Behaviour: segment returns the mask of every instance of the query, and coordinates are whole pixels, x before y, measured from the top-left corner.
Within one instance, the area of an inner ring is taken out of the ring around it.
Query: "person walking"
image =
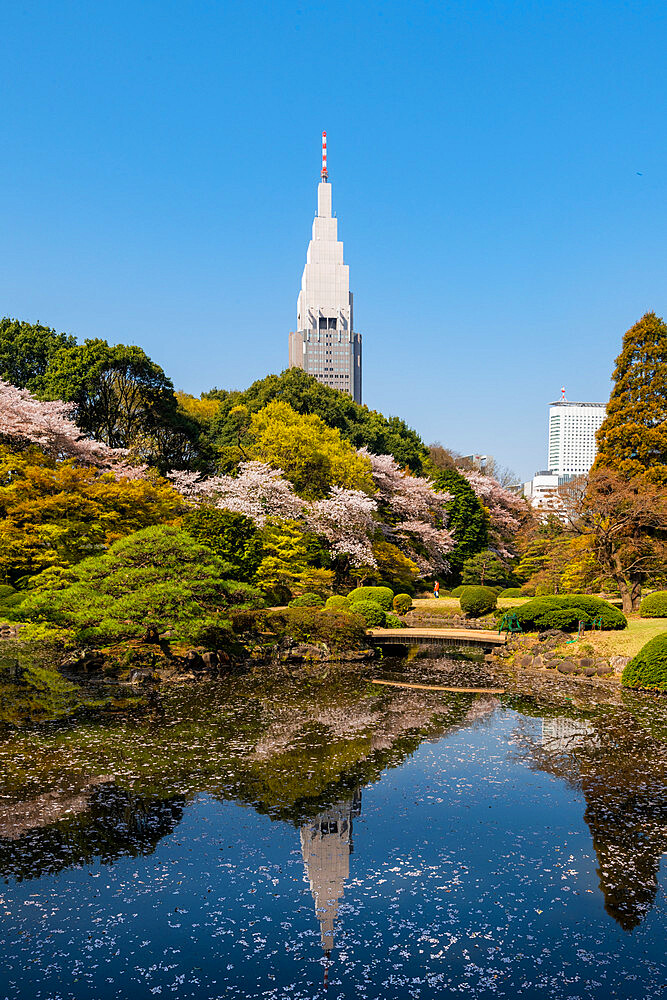
[[[437,579],[434,585],[434,598],[438,599],[439,597],[439,593],[440,585],[438,580]]]

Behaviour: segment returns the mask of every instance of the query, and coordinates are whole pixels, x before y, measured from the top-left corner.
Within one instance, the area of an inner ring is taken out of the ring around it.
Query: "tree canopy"
[[[75,338],[40,324],[32,324],[4,316],[0,321],[0,377],[20,389],[27,389],[32,392],[40,392],[43,388],[43,380],[52,359],[60,350],[76,346]]]
[[[651,481],[667,486],[667,324],[653,312],[648,312],[624,334],[623,345],[612,377],[614,382],[605,418],[597,434],[597,455],[592,471],[609,470],[627,478],[646,473]]]
[[[250,441],[248,450],[251,457],[280,469],[293,484],[298,494],[310,499],[318,499],[327,495],[332,485],[371,492],[375,491],[369,461],[358,454],[351,444],[343,439],[337,430],[329,427],[315,414],[301,415],[283,401],[275,400],[252,415],[249,433]]]
[[[397,416],[386,417],[359,404],[346,394],[318,382],[316,378],[297,368],[290,368],[277,375],[270,375],[253,383],[245,392],[210,391],[204,397],[219,400],[220,412],[217,418],[213,418],[212,432],[219,448],[234,447],[238,442],[238,420],[232,413],[235,407],[245,406],[251,414],[260,410],[276,399],[286,403],[297,413],[317,416],[327,425],[338,430],[342,436],[356,448],[366,447],[375,454],[391,454],[400,465],[419,475],[429,452],[415,431]]]

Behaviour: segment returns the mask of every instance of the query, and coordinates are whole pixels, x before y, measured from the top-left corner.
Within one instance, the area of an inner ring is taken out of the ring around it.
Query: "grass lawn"
[[[593,646],[597,654],[607,657],[614,655],[633,656],[651,639],[667,630],[667,619],[651,619],[629,618],[627,630],[601,632],[591,631],[587,632],[583,642]],[[575,643],[570,647],[573,651],[577,650],[579,644]]]

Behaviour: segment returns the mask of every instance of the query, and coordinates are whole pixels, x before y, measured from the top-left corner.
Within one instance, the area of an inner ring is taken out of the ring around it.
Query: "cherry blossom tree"
[[[326,538],[332,557],[343,555],[348,557],[350,565],[355,568],[368,567],[376,567],[370,537],[377,509],[375,501],[364,492],[334,486],[328,497],[310,504],[306,517],[310,529]]]
[[[0,435],[15,443],[34,444],[47,454],[59,459],[74,458],[85,464],[112,471],[117,478],[136,478],[144,473],[145,469],[130,466],[126,459],[127,452],[122,449],[115,449],[84,436],[72,419],[72,404],[55,401],[40,401],[25,389],[19,389],[0,378]]]
[[[359,452],[370,461],[373,478],[377,491],[376,497],[381,511],[386,510],[390,515],[382,525],[383,533],[418,565],[423,575],[430,575],[450,569],[446,556],[454,547],[455,542],[452,533],[446,528],[448,520],[447,503],[452,499],[450,494],[436,490],[427,478],[415,476],[400,467],[391,455],[376,456],[363,449]]]
[[[195,503],[207,502],[235,513],[240,513],[252,519],[257,526],[263,527],[268,517],[289,520],[297,519],[303,516],[307,506],[306,502],[297,496],[291,483],[283,477],[282,470],[273,468],[265,463],[254,461],[240,463],[238,476],[221,475],[202,479],[197,473],[183,472],[172,472],[168,476],[176,488],[185,498]]]

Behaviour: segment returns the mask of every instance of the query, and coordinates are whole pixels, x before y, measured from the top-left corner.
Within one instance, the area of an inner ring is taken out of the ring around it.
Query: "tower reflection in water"
[[[301,827],[300,838],[306,878],[309,882],[315,905],[315,911],[321,927],[321,942],[327,957],[333,948],[334,928],[339,902],[343,897],[346,880],[349,876],[349,858],[353,850],[352,821],[361,813],[361,789],[356,789],[351,799],[338,802]]]

